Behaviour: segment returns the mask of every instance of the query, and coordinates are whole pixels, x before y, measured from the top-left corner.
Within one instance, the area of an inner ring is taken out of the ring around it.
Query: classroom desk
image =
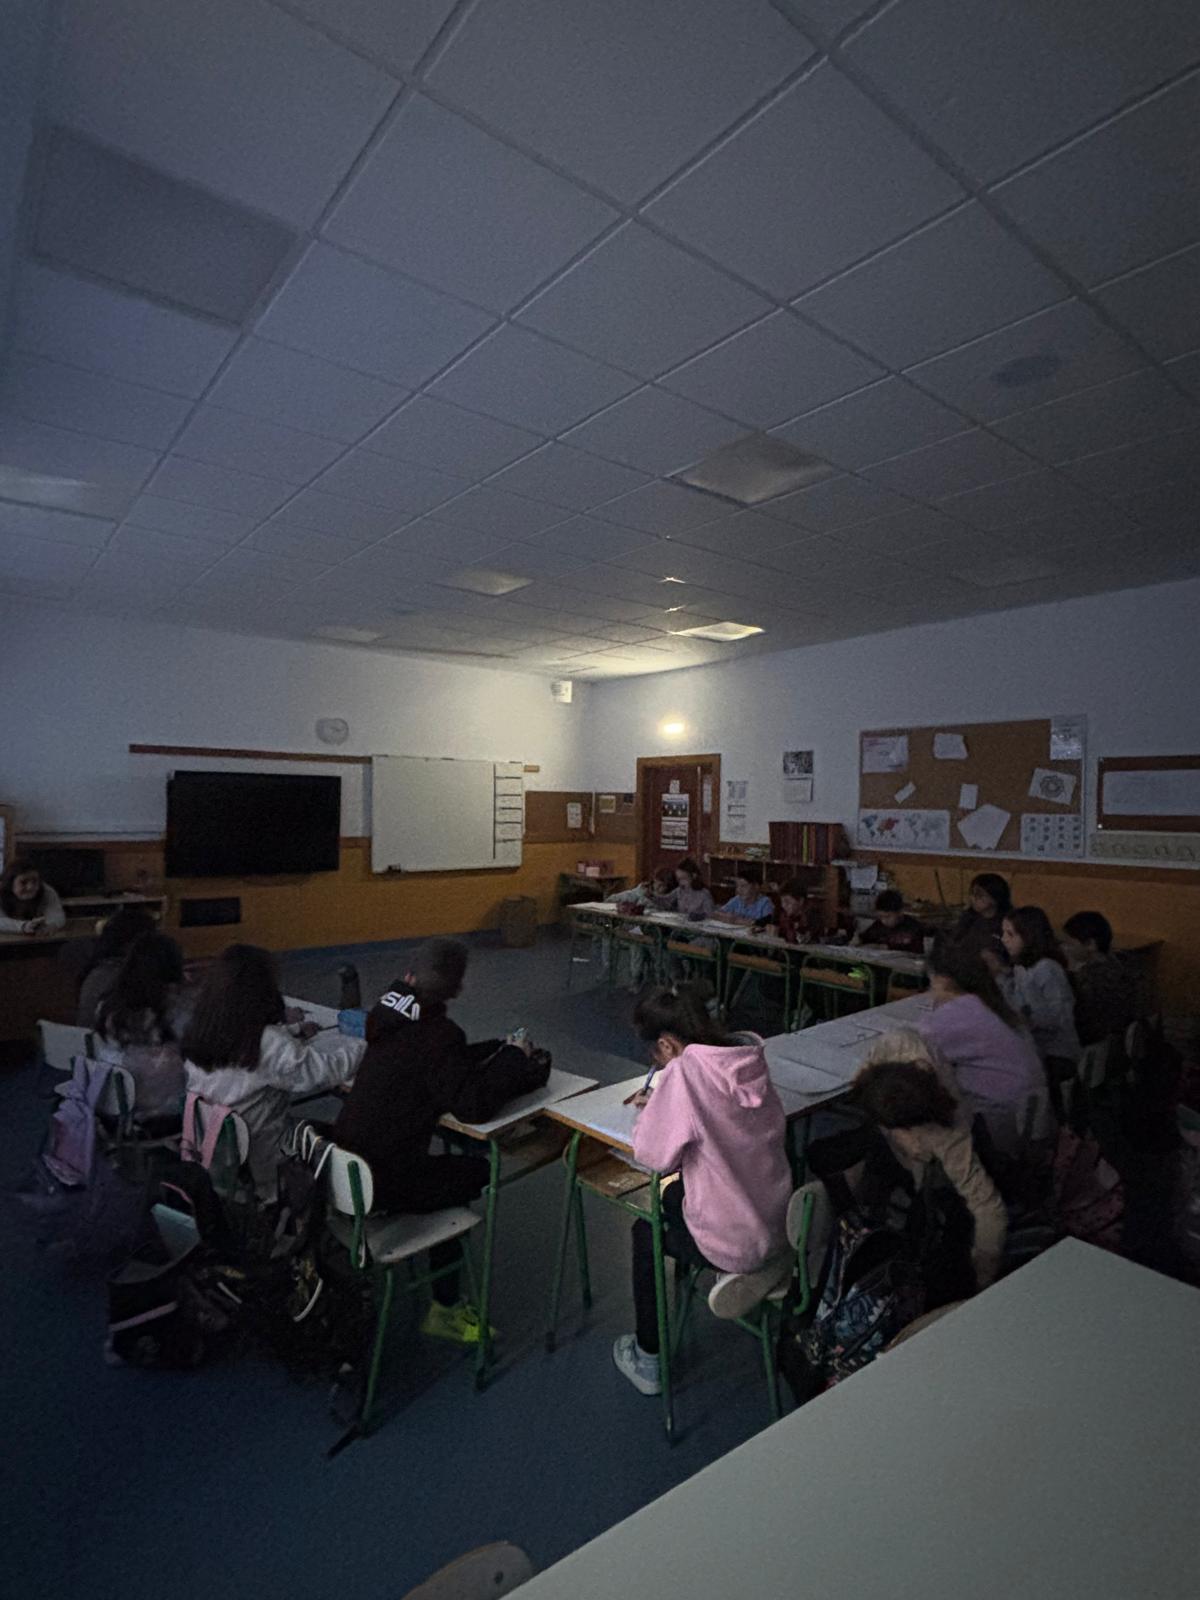
[[[588,902],[571,906],[572,927],[568,987],[575,958],[576,933],[581,930],[590,938],[610,930],[614,924],[640,926],[658,935],[660,956],[662,941],[672,932],[685,932],[697,938],[718,939],[723,960],[733,944],[755,946],[774,956],[792,952],[802,964],[822,960],[866,966],[873,974],[873,998],[879,1004],[893,975],[900,975],[914,979],[924,979],[925,958],[874,946],[854,946],[825,943],[790,944],[778,937],[753,932],[750,927],[711,919],[692,921],[682,914],[662,911],[623,912],[612,902]]]
[[[552,1068],[546,1085],[507,1103],[496,1118],[481,1124],[466,1124],[448,1115],[441,1118],[439,1125],[447,1134],[488,1147],[489,1178],[483,1196],[485,1205],[483,1255],[480,1277],[479,1312],[483,1332],[475,1353],[475,1380],[477,1389],[485,1386],[494,1360],[489,1317],[496,1224],[500,1190],[548,1165],[562,1154],[568,1135],[543,1121],[543,1114],[556,1103],[594,1088],[597,1080]],[[337,1027],[337,1010],[285,995],[285,1004],[300,1009],[323,1028]]]
[[[69,924],[63,930],[48,934],[26,935],[15,933],[0,933],[0,1042],[32,1045],[39,1019],[74,1024],[77,1015],[78,975],[63,958],[67,945],[95,936],[92,922]]]
[[[1196,1537],[1195,1486],[1200,1476],[1200,1393],[1190,1359],[1200,1340],[1200,1292],[1098,1249],[1068,1239],[534,1578],[522,1590],[522,1600],[605,1600],[621,1594],[668,1594],[714,1600],[747,1593],[764,1600],[835,1594],[861,1600],[928,1600],[929,1596],[1051,1600],[1187,1600],[1200,1593],[1200,1540]]]

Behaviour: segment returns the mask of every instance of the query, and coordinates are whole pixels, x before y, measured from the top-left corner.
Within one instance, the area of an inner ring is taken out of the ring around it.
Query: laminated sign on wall
[[[671,851],[682,851],[688,848],[690,796],[670,793],[661,797],[660,848]]]

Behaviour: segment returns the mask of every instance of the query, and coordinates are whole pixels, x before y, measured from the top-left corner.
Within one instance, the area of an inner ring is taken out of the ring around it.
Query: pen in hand
[[[652,1083],[658,1069],[657,1065],[652,1066],[642,1087],[623,1102],[627,1105],[633,1104],[641,1108],[647,1103],[651,1090]]]

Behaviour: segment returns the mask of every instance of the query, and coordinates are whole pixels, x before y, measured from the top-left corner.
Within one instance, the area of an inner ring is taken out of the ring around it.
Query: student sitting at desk
[[[903,896],[896,890],[885,890],[878,895],[875,901],[876,919],[850,942],[855,945],[885,948],[892,951],[922,955],[924,948],[924,935],[920,924],[914,917],[905,913]]]
[[[976,876],[971,882],[969,904],[958,923],[953,936],[954,942],[970,953],[978,953],[988,948],[1002,959],[1004,954],[1001,938],[1003,918],[1012,908],[1011,892],[1005,879],[998,874],[984,873]]]
[[[775,929],[779,937],[789,944],[800,944],[808,942],[814,936],[813,917],[808,904],[808,889],[802,881],[794,879],[784,883],[780,891],[780,912],[775,925]]]
[[[319,1030],[313,1022],[299,1025],[294,1033],[287,1025],[275,961],[268,951],[248,945],[230,945],[207,970],[181,1041],[188,1091],[239,1112],[250,1133],[249,1168],[259,1199],[270,1198],[293,1099],[351,1080],[366,1048],[361,1040],[335,1035],[319,1048],[308,1042]]]
[[[776,916],[774,903],[763,891],[760,883],[743,873],[738,874],[735,879],[735,894],[714,914],[715,920],[744,925],[773,923]]]
[[[761,1041],[736,1042],[710,1017],[700,990],[682,985],[652,992],[635,1011],[635,1023],[641,1038],[652,1046],[653,1080],[635,1099],[640,1108],[633,1132],[634,1157],[639,1164],[664,1174],[678,1172],[681,1179],[663,1188],[664,1249],[686,1265],[706,1264],[722,1272],[750,1274],[779,1261],[787,1252],[785,1217],[793,1183],[785,1149],[785,1117],[769,1075]],[[633,1287],[637,1331],[617,1338],[612,1356],[619,1371],[644,1395],[661,1393],[652,1229],[640,1218],[633,1225]]]
[[[31,859],[17,856],[10,863],[0,878],[0,933],[33,936],[61,931],[66,925],[66,914],[57,892],[43,880],[39,870]]]
[[[638,884],[618,890],[605,897],[605,903],[614,903],[621,909],[635,912],[654,908],[675,887],[673,876],[668,868],[661,867],[656,869],[650,878]]]
[[[685,858],[675,869],[674,875],[676,887],[657,901],[657,909],[677,912],[686,916],[700,918],[712,916],[715,904],[710,890],[705,886],[701,869],[692,858]]]
[[[1046,1069],[1048,1082],[1057,1105],[1059,1085],[1073,1076],[1081,1050],[1074,1020],[1075,997],[1066,970],[1066,962],[1043,908],[1030,906],[1012,910],[1003,919],[1002,940],[1011,966],[1006,969],[995,966],[997,983],[1008,1004],[1026,1020]]]
[[[1020,1156],[1032,1099],[1035,1103],[1035,1123],[1041,1119],[1036,1108],[1045,1102],[1044,1075],[1033,1040],[1022,1021],[1005,1002],[982,958],[953,943],[937,944],[927,961],[934,1011],[919,1027],[923,1038],[940,1053],[952,1069],[957,1092],[970,1110],[982,1116],[997,1151]]]
[[[158,932],[148,932],[134,942],[95,1017],[97,1060],[122,1067],[132,1075],[135,1091],[134,1112],[141,1127],[169,1120],[177,1129],[185,1090],[185,1076],[179,1043],[191,1007],[183,994],[183,956],[176,941]]]
[[[461,991],[469,956],[465,944],[437,937],[420,946],[403,974],[369,1013],[366,1027],[367,1051],[333,1129],[335,1143],[363,1157],[371,1168],[376,1207],[384,1211],[426,1213],[467,1203],[479,1195],[489,1180],[488,1160],[472,1155],[431,1155],[428,1150],[440,1118],[447,1114],[466,1124],[491,1121],[509,1101],[546,1084],[550,1059],[543,1051],[534,1056],[532,1041],[491,1039],[469,1045],[462,1029],[447,1016],[447,1006]],[[465,1344],[478,1343],[481,1331],[476,1308],[460,1300],[457,1274],[449,1273],[434,1280],[432,1301],[422,1325],[423,1333]],[[452,1265],[458,1258],[458,1245],[452,1241],[429,1252],[432,1270]]]
[[[1075,994],[1074,1020],[1080,1042],[1084,1047],[1096,1043],[1113,1034],[1123,1034],[1138,1015],[1137,979],[1130,967],[1111,952],[1113,933],[1109,921],[1098,911],[1082,911],[1072,916],[1064,925],[1063,951],[1068,961]]]
[[[152,914],[141,905],[122,907],[107,919],[91,949],[91,953],[81,974],[77,1008],[77,1025],[86,1028],[94,1027],[98,1008],[114,985],[130,950],[137,940],[155,931],[158,925]]]

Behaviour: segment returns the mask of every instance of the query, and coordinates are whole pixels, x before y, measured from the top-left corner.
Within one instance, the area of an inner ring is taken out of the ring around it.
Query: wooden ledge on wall
[[[304,752],[216,747],[181,746],[131,743],[128,748],[130,754],[217,759],[265,760],[287,762],[368,766],[371,761],[371,756],[351,755],[340,755],[328,752]]]

